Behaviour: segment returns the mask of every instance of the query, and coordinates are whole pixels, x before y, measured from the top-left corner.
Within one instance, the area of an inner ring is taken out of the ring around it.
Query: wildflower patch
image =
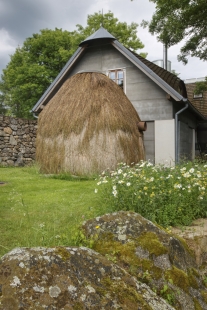
[[[190,225],[194,219],[207,216],[207,165],[199,162],[188,162],[184,164],[171,167],[157,165],[153,165],[149,162],[142,161],[132,166],[121,163],[115,171],[106,171],[102,173],[97,182],[99,189],[96,194],[102,195],[103,202],[108,206],[108,211],[134,211],[140,214],[146,218],[159,224],[165,227],[181,225]]]

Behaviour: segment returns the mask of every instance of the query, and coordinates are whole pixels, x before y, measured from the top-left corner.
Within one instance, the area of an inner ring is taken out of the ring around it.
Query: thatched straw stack
[[[138,130],[137,124],[140,120],[136,111],[120,87],[102,73],[78,73],[66,81],[55,95],[49,102],[40,114],[38,121],[38,127],[36,145],[36,159],[40,165],[43,172],[51,173],[67,172],[78,175],[85,175],[98,173],[108,168],[112,170],[116,168],[117,163],[124,162],[128,163],[137,162],[144,158],[144,151],[142,135]]]

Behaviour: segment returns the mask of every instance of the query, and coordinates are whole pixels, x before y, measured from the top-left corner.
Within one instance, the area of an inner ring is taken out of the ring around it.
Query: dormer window
[[[109,78],[113,80],[116,84],[120,86],[123,90],[125,93],[125,70],[123,69],[112,69],[114,70],[109,70],[107,75],[108,75]]]

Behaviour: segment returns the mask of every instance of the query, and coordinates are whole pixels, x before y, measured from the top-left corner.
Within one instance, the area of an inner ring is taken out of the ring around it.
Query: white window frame
[[[109,78],[109,73],[115,71],[115,72],[119,71],[123,71],[123,90],[126,95],[126,68],[114,68],[112,69],[113,68],[109,69],[106,71],[106,74]]]

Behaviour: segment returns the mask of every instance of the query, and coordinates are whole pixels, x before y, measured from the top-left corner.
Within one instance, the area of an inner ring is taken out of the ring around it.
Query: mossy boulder
[[[44,309],[51,310],[90,309],[171,310],[175,309],[184,310],[207,310],[207,290],[193,253],[188,247],[184,240],[168,233],[167,231],[147,220],[138,214],[131,212],[117,212],[92,219],[84,223],[79,238],[87,246],[93,248],[81,247],[29,248],[17,248],[2,257],[0,261],[0,310],[39,310]]]
[[[64,310],[104,309],[149,310],[173,310],[174,308],[167,304],[164,299],[157,297],[155,293],[145,284],[138,281],[123,269],[106,258],[102,255],[90,249],[82,247],[59,247],[55,248],[17,248],[5,255],[0,262],[0,309],[5,310],[39,310],[43,309]]]
[[[194,310],[199,309],[199,305],[203,309],[207,309],[206,296],[206,288],[200,273],[193,253],[183,239],[169,233],[161,227],[154,224],[136,213],[120,211],[115,213],[104,215],[88,221],[84,224],[82,228],[87,240],[88,239],[93,246],[94,250],[100,253],[124,269],[138,280],[148,285],[156,294],[165,298],[167,302],[173,305],[175,309],[183,309]]]

